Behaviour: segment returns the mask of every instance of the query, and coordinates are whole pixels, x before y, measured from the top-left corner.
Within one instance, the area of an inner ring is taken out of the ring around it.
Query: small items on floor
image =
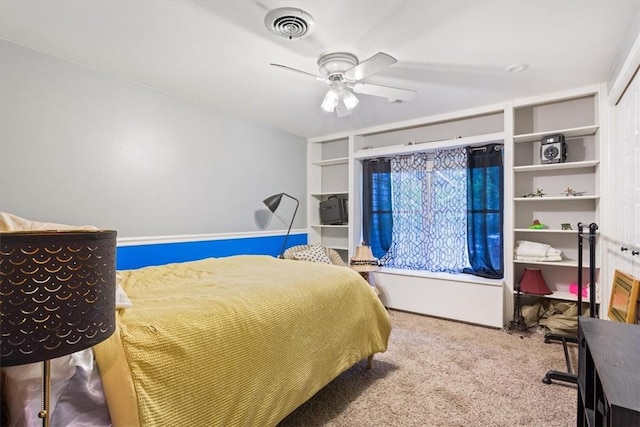
[[[571,336],[577,336],[578,322],[577,314],[578,310],[577,303],[573,302],[546,300],[529,305],[524,305],[521,310],[522,316],[521,321],[513,320],[503,330],[509,333],[518,333],[525,336],[550,333]]]

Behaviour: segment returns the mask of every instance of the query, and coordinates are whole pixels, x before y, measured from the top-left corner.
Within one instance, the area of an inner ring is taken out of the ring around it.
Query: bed
[[[95,361],[67,362],[70,378],[60,375],[65,384],[53,385],[52,424],[75,422],[102,425],[104,420],[87,421],[93,412],[98,415],[108,410],[108,422],[116,426],[266,426],[275,425],[341,373],[360,361],[386,350],[391,327],[386,311],[366,281],[348,267],[254,255],[240,255],[117,272],[119,289],[131,302],[118,308],[116,333],[92,350]],[[21,400],[22,412],[37,411],[37,403]],[[83,409],[73,408],[73,401],[87,403]]]

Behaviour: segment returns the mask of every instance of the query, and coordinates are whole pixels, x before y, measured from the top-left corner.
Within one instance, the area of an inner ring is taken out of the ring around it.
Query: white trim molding
[[[182,235],[158,236],[126,237],[117,239],[117,245],[118,247],[174,243],[183,243],[209,241],[237,239],[256,238],[283,235],[287,232],[283,230],[276,230],[274,231],[244,232],[234,233],[220,233],[204,234]],[[290,235],[308,234],[306,229],[291,230]]]

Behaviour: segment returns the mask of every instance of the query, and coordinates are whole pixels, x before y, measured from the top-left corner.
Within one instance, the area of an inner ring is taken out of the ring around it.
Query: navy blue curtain
[[[392,217],[391,182],[391,168],[388,159],[381,158],[363,160],[363,237],[366,245],[370,246],[374,256],[380,259],[385,255],[391,246],[393,222]]]
[[[467,234],[469,257],[471,268],[464,271],[468,273],[487,278],[502,278],[504,274],[503,263],[503,251],[504,247],[503,230],[504,204],[503,200],[504,182],[502,144],[491,144],[483,147],[468,147],[467,202],[468,213],[467,224]]]

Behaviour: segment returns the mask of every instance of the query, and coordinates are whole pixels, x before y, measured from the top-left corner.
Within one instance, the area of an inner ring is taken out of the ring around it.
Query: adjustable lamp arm
[[[286,196],[290,198],[296,202],[296,206],[293,214],[285,237],[282,245],[280,253],[278,257],[282,258],[284,252],[286,247],[287,240],[299,206],[299,201],[294,197],[288,194],[284,193],[280,193],[269,197],[263,201],[263,202],[272,213],[275,213],[281,201],[282,196]]]
[[[296,202],[296,206],[293,214],[285,237],[280,251],[279,258],[282,258],[285,250],[286,249],[286,245],[290,232],[293,223],[299,206],[299,200],[285,193],[281,193],[284,195],[292,199]]]

